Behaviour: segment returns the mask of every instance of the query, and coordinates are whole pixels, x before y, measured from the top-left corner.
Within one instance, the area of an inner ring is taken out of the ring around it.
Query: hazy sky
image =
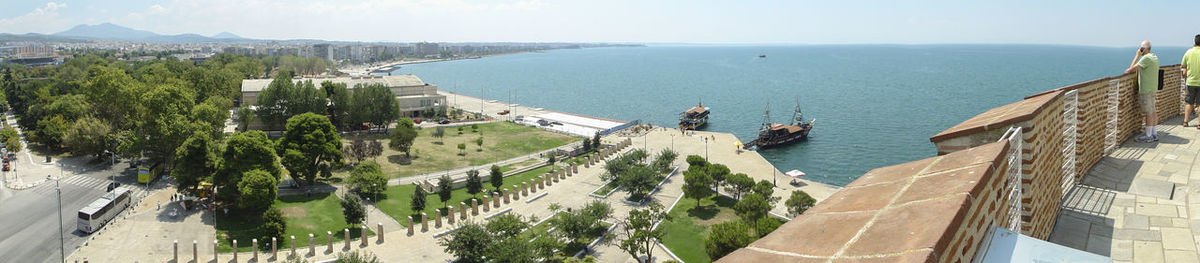
[[[1143,39],[1150,39],[1158,45],[1191,46],[1193,36],[1200,32],[1200,1],[1112,0],[1080,1],[1009,0],[991,1],[897,1],[669,0],[604,0],[584,1],[550,0],[188,0],[159,1],[147,0],[93,1],[56,0],[52,1],[5,0],[0,11],[0,32],[21,33],[55,33],[79,24],[111,23],[163,34],[196,33],[208,36],[225,30],[249,38],[278,39],[306,38],[353,41],[412,41],[463,42],[473,41],[705,43],[827,44],[858,43],[1013,43],[1113,46],[1133,46]]]

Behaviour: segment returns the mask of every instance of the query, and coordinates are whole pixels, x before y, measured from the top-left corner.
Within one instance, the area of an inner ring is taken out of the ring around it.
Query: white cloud
[[[64,30],[68,27],[72,26],[68,18],[60,17],[58,10],[67,7],[67,3],[48,2],[44,7],[36,8],[30,12],[20,16],[9,18],[0,19],[0,32],[25,33],[29,32],[44,33],[51,33]]]

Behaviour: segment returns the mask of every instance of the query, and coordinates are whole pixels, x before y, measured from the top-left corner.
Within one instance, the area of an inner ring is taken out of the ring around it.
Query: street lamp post
[[[706,138],[704,139],[705,145],[705,159],[708,160],[708,138]]]
[[[58,204],[58,212],[59,222],[58,224],[60,228],[59,235],[60,233],[60,257],[63,263],[65,263],[65,240],[63,224],[62,206],[61,197],[61,193],[60,182],[61,178],[56,180],[56,186],[55,186]]]
[[[674,137],[675,137],[673,133],[671,133],[671,150],[674,150],[673,143],[673,141]]]

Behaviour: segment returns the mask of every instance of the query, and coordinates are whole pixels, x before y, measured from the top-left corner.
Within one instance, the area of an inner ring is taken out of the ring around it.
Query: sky
[[[1134,46],[1146,38],[1158,45],[1191,46],[1193,36],[1200,32],[1200,1],[1035,0],[967,1],[922,0],[906,1],[702,0],[294,0],[122,0],[118,1],[30,0],[4,0],[0,12],[0,33],[56,33],[80,24],[108,23],[165,34],[195,33],[209,36],[224,31],[254,39],[318,39],[340,41],[445,42],[582,42],[740,44],[942,44],[965,43],[1086,45],[1093,46]]]

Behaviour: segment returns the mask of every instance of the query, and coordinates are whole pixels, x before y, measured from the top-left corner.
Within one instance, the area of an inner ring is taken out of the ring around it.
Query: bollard
[[[441,212],[435,209],[435,228],[441,228],[442,226],[442,221]]]
[[[481,203],[483,204],[483,212],[487,212],[490,211],[490,207],[489,196],[485,195],[482,199]]]
[[[534,178],[531,178],[529,183],[530,187],[530,193],[536,193],[538,189],[537,182],[538,181]]]
[[[233,241],[232,239],[233,253],[233,262],[238,262],[237,258],[238,244],[236,239],[234,239]]]
[[[510,194],[508,189],[503,189],[503,191],[502,195],[504,199],[503,201],[505,205],[506,204],[510,203]]]
[[[428,227],[427,214],[423,212],[421,214],[421,219],[422,227],[421,231],[424,232],[428,231]]]
[[[327,231],[327,250],[328,252],[332,252],[332,233],[331,231]]]
[[[454,211],[454,207],[452,206],[448,206],[447,209],[447,224],[453,224],[455,221]]]
[[[574,174],[574,173],[578,173],[578,166],[577,164],[573,164],[571,173],[568,173],[568,176],[570,176]]]
[[[344,228],[344,249],[342,250],[349,250],[350,248],[350,242],[351,240],[350,235],[350,231],[348,228]]]
[[[413,216],[408,216],[407,219],[408,224],[407,225],[407,234],[410,236],[414,234]]]
[[[252,261],[257,262],[259,262],[258,255],[259,251],[258,247],[259,248],[257,239],[252,239],[252,253],[253,251]]]
[[[519,200],[521,196],[521,193],[514,187],[511,192],[512,194],[512,198],[515,202],[515,200]]]
[[[546,178],[542,178],[542,179],[538,181],[538,188],[542,188],[540,189],[544,190],[546,186]]]
[[[498,208],[500,205],[500,197],[498,192],[492,192],[492,197],[491,195],[492,201],[492,205],[494,208]]]
[[[173,243],[173,263],[177,263],[179,262],[178,247],[178,240],[174,240]]]
[[[472,199],[472,205],[471,203],[472,211],[472,215],[478,215],[479,213],[479,206],[480,200],[478,199]]]
[[[271,240],[272,254],[272,258],[277,259],[278,259],[278,252],[277,245],[277,241],[275,237],[272,237]]]
[[[217,240],[213,240],[214,256],[213,262],[219,262],[218,257],[218,244],[219,244]]]
[[[360,225],[360,236],[361,246],[363,246],[363,247],[367,246],[367,238],[368,240],[367,231],[367,227],[364,225]]]
[[[460,214],[459,216],[460,218],[465,220],[466,218],[466,203],[462,202],[461,201],[459,205],[459,210]],[[454,217],[453,213],[447,215],[451,216],[449,217]]]
[[[296,256],[296,255],[295,236],[290,236],[290,244],[291,254],[292,256]]]
[[[315,238],[314,234],[311,233],[307,236],[309,236],[309,254],[311,255],[315,255]]]
[[[198,262],[198,242],[195,240],[193,240],[193,257],[192,261],[194,262]]]
[[[529,186],[528,182],[522,182],[522,189],[521,196],[528,196],[529,194]]]
[[[383,243],[384,241],[384,232],[382,223],[377,223],[377,235],[378,239],[377,242],[379,243]]]

